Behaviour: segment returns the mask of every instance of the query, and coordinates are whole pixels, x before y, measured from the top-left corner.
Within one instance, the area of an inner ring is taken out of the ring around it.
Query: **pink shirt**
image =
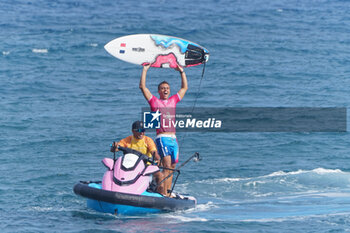
[[[148,101],[151,108],[151,111],[154,112],[158,110],[158,108],[161,114],[160,118],[161,122],[161,126],[160,128],[156,130],[157,134],[165,132],[171,132],[175,133],[176,131],[174,124],[175,124],[176,112],[176,105],[181,99],[178,93],[177,94],[170,97],[169,99],[165,100],[158,99],[158,98],[152,95],[152,96],[149,101]]]

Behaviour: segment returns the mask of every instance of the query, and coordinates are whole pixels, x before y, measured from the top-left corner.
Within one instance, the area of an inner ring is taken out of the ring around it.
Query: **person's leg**
[[[169,196],[168,190],[171,190],[172,179],[172,175],[169,177],[168,176],[174,171],[172,171],[166,168],[172,168],[171,157],[172,156],[165,156],[163,159],[163,168],[164,166],[163,173],[163,179],[165,178],[167,179],[164,182],[164,191],[166,194],[166,196]],[[167,176],[168,178],[166,178]]]
[[[161,164],[160,164],[163,168],[163,170],[159,176],[160,179],[157,182],[158,185],[162,180],[163,182],[160,186],[159,184],[158,192],[162,194],[163,195],[168,196],[167,189],[168,191],[169,182],[169,178],[163,181],[167,176],[169,175],[171,171],[165,168],[171,168],[171,158],[168,154],[168,149],[166,143],[167,143],[166,138],[162,137],[160,137],[155,140],[158,152],[161,158]]]
[[[179,155],[178,150],[178,146],[177,139],[173,138],[171,138],[171,145],[169,147],[169,151],[171,155],[171,161],[170,168],[174,170],[176,167],[176,163],[177,165]],[[171,190],[172,182],[173,178],[173,174],[170,178],[169,176],[169,183],[168,190]],[[174,171],[170,171],[173,173],[174,173]]]
[[[166,195],[166,192],[164,190],[164,183],[163,183],[159,185],[159,184],[163,179],[163,172],[160,171],[158,172],[153,175],[158,186],[156,191],[159,193],[163,195]]]

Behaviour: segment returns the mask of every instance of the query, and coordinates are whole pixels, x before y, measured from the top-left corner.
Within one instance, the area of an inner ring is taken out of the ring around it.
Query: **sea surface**
[[[108,145],[129,135],[131,123],[139,118],[141,107],[148,107],[138,87],[142,67],[118,60],[107,53],[102,47],[112,39],[129,34],[150,33],[170,35],[188,39],[207,48],[211,55],[201,83],[202,65],[186,69],[190,88],[178,107],[193,107],[197,97],[196,107],[348,107],[350,100],[350,2],[338,0],[248,0],[159,1],[61,0],[0,0],[0,232],[350,232],[350,134],[346,132],[269,132],[204,132],[178,133],[181,163],[198,150],[203,160],[197,163],[189,163],[182,168],[176,191],[193,195],[198,199],[197,207],[190,210],[139,216],[117,216],[99,213],[87,208],[85,199],[74,194],[72,186],[81,180],[101,180],[105,169],[101,162],[104,157],[113,157]],[[179,73],[171,69],[159,69],[151,68],[148,73],[147,85],[154,94],[160,81],[168,80],[174,94],[180,87]]]

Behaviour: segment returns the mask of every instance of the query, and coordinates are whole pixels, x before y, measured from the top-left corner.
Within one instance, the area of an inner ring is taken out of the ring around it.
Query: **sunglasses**
[[[145,129],[134,129],[135,133],[136,132],[142,133],[140,132],[145,132]]]

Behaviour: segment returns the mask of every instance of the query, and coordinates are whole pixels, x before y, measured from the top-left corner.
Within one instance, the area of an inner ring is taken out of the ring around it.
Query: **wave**
[[[204,222],[208,221],[208,219],[199,217],[192,216],[194,217],[189,216],[188,218],[188,216],[180,215],[169,214],[164,216],[169,220],[171,220],[171,219],[176,221],[177,222]]]
[[[346,174],[346,172],[344,172],[339,169],[331,169],[319,168],[315,168],[317,169],[309,170],[300,170],[292,172],[286,172],[282,171],[274,172],[266,176],[266,177],[283,176],[304,174],[308,174],[313,173],[322,175],[325,174]],[[350,173],[347,174],[350,176]]]
[[[218,205],[216,205],[212,202],[210,201],[204,204],[197,204],[196,208],[195,209],[196,212],[202,212],[207,211],[214,208],[218,208]]]
[[[33,51],[31,52],[36,53],[48,53],[48,49],[41,49],[35,48],[31,50]]]
[[[322,175],[333,174],[337,174],[347,176],[350,178],[350,174],[349,172],[345,172],[339,169],[335,169],[315,168],[317,169],[309,170],[302,170],[302,169],[295,171],[288,172],[282,171],[277,171],[267,175],[255,177],[243,178],[218,178],[210,180],[200,181],[200,182],[204,183],[212,181],[215,183],[220,182],[226,183],[242,181],[258,179],[266,178],[271,177],[271,178],[275,177],[288,176],[292,176],[306,174],[315,174]]]
[[[283,171],[277,171],[266,175],[255,177],[246,177],[242,178],[228,177],[205,180],[196,182],[195,189],[198,190],[205,190],[203,195],[217,198],[232,199],[260,198],[277,196],[285,196],[303,194],[315,194],[328,193],[331,195],[342,195],[338,193],[347,192],[350,188],[350,173],[337,169],[316,168],[311,170],[301,170],[287,172]],[[204,184],[207,188],[206,189],[197,187],[197,185],[202,187]]]
[[[340,212],[342,213],[316,214],[305,216],[295,216],[281,217],[273,218],[249,219],[243,219],[239,221],[244,222],[255,222],[262,223],[281,222],[289,222],[293,221],[296,222],[300,222],[309,221],[314,218],[318,219],[325,218],[323,219],[328,219],[331,217],[338,216],[344,218],[348,218],[350,214],[350,212]]]

